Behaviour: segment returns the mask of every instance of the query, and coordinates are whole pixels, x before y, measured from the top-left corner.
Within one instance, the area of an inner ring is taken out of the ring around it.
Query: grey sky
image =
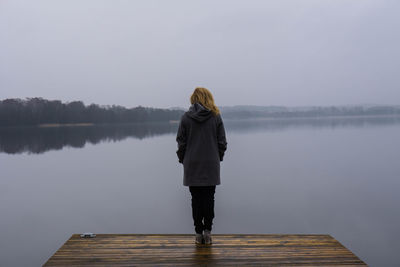
[[[15,97],[21,98],[38,96],[66,101],[82,100],[86,103],[118,104],[130,107],[139,105],[161,107],[188,106],[188,99],[195,86],[205,86],[213,92],[217,105],[253,104],[258,105],[285,105],[292,106],[372,103],[381,104],[400,104],[400,1],[370,0],[343,0],[209,1],[172,1],[62,0],[34,1],[0,0],[0,99]]]

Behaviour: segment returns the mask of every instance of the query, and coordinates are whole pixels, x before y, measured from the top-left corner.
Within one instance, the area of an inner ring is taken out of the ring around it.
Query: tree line
[[[179,120],[184,111],[180,110],[175,110],[145,107],[140,106],[132,108],[126,108],[122,106],[115,105],[109,106],[102,106],[95,104],[85,105],[82,101],[62,102],[59,100],[49,100],[38,97],[33,98],[21,99],[17,98],[7,99],[0,101],[0,126],[13,126],[28,125],[51,124],[86,123],[125,123],[148,122],[159,122],[173,120]]]
[[[170,109],[165,109],[145,107],[140,106],[132,108],[127,108],[118,105],[106,106],[102,106],[95,104],[85,105],[82,101],[62,102],[59,100],[49,100],[38,97],[25,99],[13,98],[0,101],[0,126],[20,126],[25,125],[87,123],[99,124],[104,123],[118,123],[167,122],[171,120],[180,120],[181,115],[186,111],[182,108]],[[223,118],[230,119],[269,118],[287,118],[310,117],[353,116],[390,115],[400,116],[400,106],[375,106],[307,107],[293,108],[277,106],[235,106],[231,107],[220,107]]]

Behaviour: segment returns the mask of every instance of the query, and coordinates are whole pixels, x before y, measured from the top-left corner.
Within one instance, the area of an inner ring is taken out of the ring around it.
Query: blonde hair
[[[194,91],[190,98],[190,100],[191,104],[198,103],[199,103],[205,107],[210,110],[216,115],[220,114],[220,111],[214,102],[213,96],[209,90],[205,88],[201,87],[197,87]]]

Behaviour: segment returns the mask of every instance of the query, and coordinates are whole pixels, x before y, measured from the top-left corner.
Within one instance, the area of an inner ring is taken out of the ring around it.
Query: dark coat
[[[177,154],[179,162],[183,164],[184,169],[183,180],[183,185],[188,186],[208,186],[220,184],[220,163],[223,159],[225,151],[227,147],[224,125],[220,114],[216,115],[197,102],[196,103],[190,106],[189,110],[182,115],[179,126],[176,139],[178,146]]]

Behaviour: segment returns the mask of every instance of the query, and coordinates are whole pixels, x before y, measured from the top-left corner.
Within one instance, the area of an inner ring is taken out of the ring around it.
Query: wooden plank
[[[176,266],[205,265],[238,265],[255,266],[259,265],[294,266],[338,266],[342,265],[351,266],[367,265],[330,235],[308,234],[213,234],[213,245],[194,245],[194,235],[186,234],[100,234],[93,238],[81,238],[78,234],[74,234],[45,264],[44,266],[128,266],[137,265],[160,266],[172,265]]]

